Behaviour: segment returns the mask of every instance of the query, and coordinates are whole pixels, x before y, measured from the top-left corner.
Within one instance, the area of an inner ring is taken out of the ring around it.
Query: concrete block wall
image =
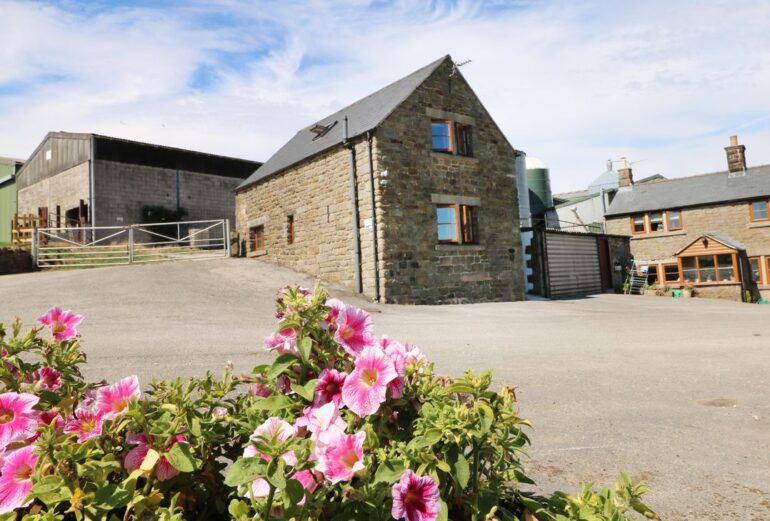
[[[88,205],[90,192],[89,185],[89,162],[85,161],[56,175],[41,179],[37,183],[26,185],[23,189],[19,183],[18,198],[18,206],[17,213],[22,214],[38,214],[38,207],[48,207],[50,216],[54,216],[58,204],[64,217],[65,210],[79,207],[80,200],[84,200]]]
[[[177,170],[100,160],[96,160],[94,165],[95,173],[95,217],[97,226],[116,226],[141,223],[141,210],[144,205],[162,206],[174,211],[177,206]],[[184,220],[211,220],[228,218],[233,224],[235,202],[234,190],[241,180],[235,178],[180,171],[180,206],[186,209],[188,213]]]

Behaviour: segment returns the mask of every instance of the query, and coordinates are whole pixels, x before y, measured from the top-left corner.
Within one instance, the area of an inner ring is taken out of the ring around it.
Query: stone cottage
[[[746,167],[745,146],[739,144],[736,136],[732,136],[726,149],[728,170],[642,184],[634,183],[632,169],[625,164],[619,171],[619,188],[605,216],[608,233],[631,235],[631,251],[636,261],[649,265],[649,282],[675,287],[694,285],[696,294],[740,300],[746,296],[745,290],[750,290],[754,298],[761,296],[770,297],[770,165]]]
[[[389,302],[421,304],[518,300],[523,298],[523,279],[518,222],[515,151],[448,55],[301,130],[236,190],[236,222],[244,254],[282,264],[332,283],[342,284],[373,299]]]

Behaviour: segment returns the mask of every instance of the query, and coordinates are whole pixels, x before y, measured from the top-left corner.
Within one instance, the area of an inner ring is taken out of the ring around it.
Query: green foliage
[[[493,391],[491,373],[468,373],[456,379],[435,375],[431,365],[415,349],[400,371],[404,383],[399,397],[390,392],[376,413],[359,417],[346,406],[334,411],[345,433],[365,433],[363,469],[335,483],[317,469],[320,440],[310,430],[308,415],[318,407],[316,392],[323,371],[333,369],[350,374],[357,362],[335,339],[336,326],[323,289],[285,288],[277,300],[278,331],[292,342],[272,363],[255,367],[251,374],[237,376],[227,367],[219,378],[210,373],[200,378],[153,381],[142,397],[130,399],[124,413],[103,421],[101,434],[79,442],[77,433],[66,433],[62,427],[98,396],[105,383],[86,383],[79,368],[85,361],[78,339],[64,341],[44,340],[39,326],[22,335],[20,322],[13,323],[10,333],[0,324],[0,348],[3,352],[0,377],[3,392],[29,393],[41,398],[37,408],[47,416],[34,443],[38,457],[28,506],[18,509],[19,521],[120,520],[210,520],[391,520],[392,488],[408,469],[435,482],[441,495],[438,520],[529,520],[527,510],[543,521],[584,520],[632,520],[635,513],[658,519],[640,500],[645,485],[632,485],[625,475],[616,490],[584,488],[577,498],[559,493],[540,503],[521,494],[519,484],[532,484],[523,467],[530,423],[518,416],[514,389],[505,385]],[[47,390],[32,376],[44,366],[60,372],[61,387]],[[270,422],[291,424],[290,434],[263,429]],[[0,516],[0,521],[16,519],[17,515]],[[254,493],[258,484],[266,493]],[[128,460],[141,454],[132,466]]]

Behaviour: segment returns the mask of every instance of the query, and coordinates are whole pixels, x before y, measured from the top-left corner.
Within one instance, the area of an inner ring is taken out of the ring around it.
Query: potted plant
[[[689,298],[693,297],[694,293],[694,286],[691,284],[685,284],[682,289],[682,296],[685,298]]]

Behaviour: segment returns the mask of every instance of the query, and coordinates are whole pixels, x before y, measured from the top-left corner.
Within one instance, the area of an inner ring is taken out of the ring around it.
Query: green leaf
[[[250,513],[250,507],[245,501],[234,499],[229,503],[228,511],[234,519],[239,519],[244,517],[248,517]]]
[[[429,429],[424,435],[415,437],[409,443],[407,449],[413,451],[430,447],[440,440],[442,436],[442,432],[438,429]]]
[[[292,390],[307,401],[312,401],[314,397],[317,384],[317,379],[312,379],[303,386],[292,382],[291,386]]]
[[[225,484],[232,487],[251,482],[258,478],[264,477],[266,473],[266,467],[263,461],[259,458],[250,457],[237,459],[230,469],[225,479]]]
[[[297,363],[297,357],[289,354],[285,354],[278,357],[273,363],[271,367],[267,370],[266,377],[269,379],[275,379],[288,369],[288,368]]]
[[[274,459],[268,464],[267,475],[267,479],[269,483],[281,491],[286,488],[286,481],[284,473],[284,469],[280,459]]]
[[[464,382],[455,382],[445,388],[444,390],[447,394],[458,393],[472,394],[475,389],[471,384]]]
[[[190,428],[190,432],[196,437],[201,437],[202,435],[200,420],[198,418],[194,418],[191,423]]]
[[[490,407],[482,402],[475,404],[481,421],[482,433],[488,433],[492,427],[494,423],[494,413]]]
[[[95,493],[94,498],[94,503],[98,506],[103,508],[114,509],[126,506],[132,498],[132,493],[115,484],[110,484],[99,487]]]
[[[272,396],[255,401],[253,407],[259,410],[271,411],[276,411],[284,409],[290,406],[292,403],[291,399],[282,395],[274,395]]]
[[[297,505],[303,498],[305,494],[305,490],[302,484],[298,481],[294,479],[291,479],[286,482],[285,492],[285,496],[286,506],[288,507]]]
[[[444,499],[440,500],[441,507],[439,511],[437,516],[436,521],[448,521],[448,507]]]
[[[309,359],[312,349],[312,339],[309,337],[302,337],[298,343],[298,349],[303,363],[307,363]]]
[[[470,469],[468,461],[462,453],[458,453],[451,463],[452,471],[461,489],[465,489],[469,483],[470,477]]]
[[[378,467],[375,473],[374,479],[374,483],[381,483],[392,484],[399,480],[401,475],[405,469],[404,463],[400,461],[383,461]]]
[[[200,463],[194,456],[188,443],[175,443],[169,451],[165,455],[169,463],[175,468],[181,472],[192,472],[196,470]]]

